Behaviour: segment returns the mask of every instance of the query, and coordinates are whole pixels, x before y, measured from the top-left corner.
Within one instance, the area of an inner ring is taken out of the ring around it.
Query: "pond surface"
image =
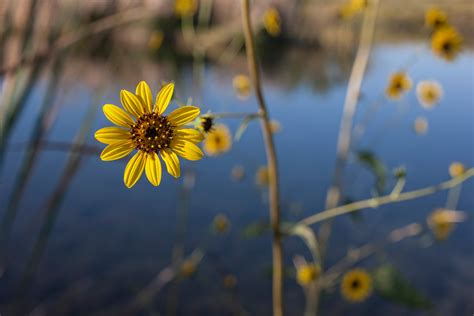
[[[0,210],[4,223],[9,209],[14,218],[7,228],[9,232],[7,247],[2,256],[3,274],[0,280],[0,312],[4,315],[16,315],[33,310],[39,315],[117,315],[114,309],[128,303],[153,280],[156,275],[171,263],[174,249],[182,249],[186,257],[198,248],[205,254],[194,276],[165,286],[138,315],[178,314],[183,315],[233,315],[245,312],[251,315],[269,315],[271,310],[271,262],[270,235],[247,238],[241,232],[250,224],[268,219],[265,191],[255,185],[254,174],[266,162],[259,125],[253,121],[239,142],[234,142],[231,151],[219,157],[205,157],[202,161],[181,163],[194,187],[183,191],[183,178],[176,180],[165,174],[159,188],[152,187],[143,177],[132,190],[125,189],[122,180],[125,161],[103,163],[94,151],[103,147],[92,138],[96,129],[109,125],[100,109],[103,103],[118,103],[119,89],[133,90],[137,82],[145,78],[156,91],[162,80],[175,80],[178,96],[185,101],[191,95],[204,112],[253,112],[256,108],[254,96],[241,102],[232,90],[232,76],[246,70],[212,66],[205,67],[201,88],[192,87],[192,66],[169,71],[170,67],[156,67],[151,62],[144,72],[108,77],[99,90],[93,78],[80,76],[77,71],[65,71],[53,103],[45,115],[41,109],[49,81],[43,75],[29,95],[9,137],[0,165]],[[435,79],[443,85],[445,96],[431,112],[420,107],[413,89],[399,102],[383,101],[354,150],[370,150],[391,170],[404,164],[407,171],[407,191],[448,180],[448,164],[457,160],[468,166],[474,166],[474,114],[473,79],[474,55],[466,50],[454,63],[445,63],[413,45],[385,45],[375,48],[364,83],[357,121],[362,122],[369,108],[381,98],[388,76],[408,60],[416,60],[407,69],[413,80]],[[331,81],[320,90],[318,82],[323,72],[306,73],[304,79],[289,83],[279,81],[277,73],[265,71],[264,89],[272,117],[280,122],[282,129],[275,136],[281,175],[282,202],[285,220],[294,221],[323,209],[326,192],[333,174],[337,138],[348,76]],[[474,226],[471,218],[456,226],[449,240],[433,243],[428,230],[421,238],[408,239],[393,245],[360,265],[370,270],[384,262],[390,262],[422,293],[433,302],[441,315],[469,315],[474,309]],[[356,220],[349,215],[337,218],[329,247],[328,264],[338,261],[350,248],[383,238],[394,229],[416,221],[426,227],[426,217],[434,209],[446,205],[447,191],[428,197],[359,212]],[[323,314],[357,315],[378,314],[405,315],[422,313],[384,300],[375,294],[362,304],[353,305],[343,301],[337,286],[325,296],[322,305]],[[345,189],[347,197],[353,200],[368,198],[373,192],[374,176],[352,157],[346,170]],[[285,280],[285,299],[289,315],[301,315],[304,307],[304,295],[292,276]],[[285,242],[286,265],[291,270],[293,255],[311,257],[300,240],[293,238]],[[463,185],[457,209],[471,213],[474,209],[474,181]],[[216,236],[211,230],[212,219],[219,213],[226,213],[231,223],[230,233]],[[66,145],[83,137],[91,147],[80,155],[68,154]],[[413,122],[421,115],[430,123],[425,136],[414,133]],[[245,177],[241,182],[232,180],[231,171],[236,164],[245,167]],[[234,289],[223,288],[223,276],[234,274],[239,282]],[[241,121],[228,119],[224,121],[235,134]],[[337,71],[337,64],[326,65],[324,76]],[[38,138],[42,140],[39,151],[31,144]],[[393,181],[389,181],[386,191],[390,192]],[[10,201],[15,193],[17,204]],[[102,79],[99,67],[96,76]]]

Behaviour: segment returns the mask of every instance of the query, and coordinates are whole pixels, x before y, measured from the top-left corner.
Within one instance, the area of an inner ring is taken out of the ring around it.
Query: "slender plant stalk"
[[[300,221],[295,225],[310,225],[336,217],[345,214],[366,208],[373,207],[377,207],[382,205],[400,202],[414,199],[433,194],[439,191],[450,189],[458,186],[465,181],[474,176],[474,168],[471,168],[461,175],[457,177],[441,183],[431,186],[412,191],[401,193],[397,196],[390,194],[384,196],[376,197],[351,203],[319,212]]]
[[[271,223],[273,234],[272,248],[273,254],[273,316],[283,316],[283,259],[282,238],[280,230],[280,208],[279,181],[277,161],[277,157],[270,125],[270,121],[261,86],[259,69],[256,56],[250,14],[250,9],[249,0],[242,0],[242,20],[246,51],[250,78],[253,85],[258,102],[261,126],[266,153],[269,172],[269,203]]]

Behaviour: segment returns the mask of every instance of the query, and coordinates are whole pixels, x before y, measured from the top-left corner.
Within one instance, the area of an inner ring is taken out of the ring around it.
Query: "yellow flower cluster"
[[[273,7],[266,10],[263,16],[263,23],[264,27],[268,34],[274,37],[280,35],[281,31],[281,20],[280,15],[277,9]]]
[[[447,16],[445,12],[437,8],[431,8],[426,11],[425,18],[425,24],[432,30],[431,46],[434,53],[447,61],[451,61],[455,59],[461,50],[463,40],[455,28],[449,24]]]
[[[410,78],[406,73],[402,72],[398,72],[396,73],[395,73],[390,77],[388,85],[386,89],[386,96],[391,99],[396,100],[400,99],[401,96],[406,92],[411,89],[412,85],[412,82]]]
[[[361,269],[354,269],[344,274],[341,284],[341,293],[344,298],[349,301],[354,303],[363,301],[369,297],[372,291],[372,277],[365,270]]]
[[[454,162],[450,164],[449,168],[449,172],[450,176],[454,178],[459,176],[463,174],[466,170],[464,165],[462,163],[458,162]]]

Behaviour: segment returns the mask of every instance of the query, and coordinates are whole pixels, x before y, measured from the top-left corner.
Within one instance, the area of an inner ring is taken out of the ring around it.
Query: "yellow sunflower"
[[[425,25],[433,29],[437,29],[444,26],[448,25],[448,21],[446,13],[438,8],[431,8],[426,11],[425,16]]]
[[[320,266],[315,264],[303,264],[297,267],[296,277],[298,282],[301,286],[306,286],[312,283],[313,282],[320,276],[321,270]]]
[[[263,23],[264,27],[268,34],[274,37],[278,36],[281,32],[281,20],[280,15],[277,9],[272,7],[266,10],[263,17]]]
[[[430,109],[439,102],[443,94],[443,90],[441,85],[435,81],[420,81],[417,85],[416,89],[417,97],[421,105],[426,109]]]
[[[194,15],[197,9],[197,4],[198,6],[197,0],[175,0],[174,7],[175,14],[179,16],[189,16]]]
[[[412,86],[412,82],[410,78],[406,73],[402,72],[397,72],[392,75],[389,80],[389,83],[386,89],[386,94],[388,98],[396,100],[400,98],[406,91],[410,90]]]
[[[241,74],[237,75],[233,78],[233,84],[234,90],[238,98],[244,100],[248,98],[250,94],[251,90],[251,86],[249,77],[245,75]]]
[[[366,271],[362,269],[354,269],[344,274],[341,284],[341,293],[343,297],[347,300],[351,302],[359,302],[363,301],[371,294],[372,290],[372,279],[370,275]]]
[[[458,162],[454,162],[450,164],[449,168],[449,172],[450,176],[454,178],[459,176],[463,174],[465,171],[466,170],[464,165],[462,163]]]
[[[164,115],[173,95],[174,83],[167,83],[159,92],[156,98],[156,102],[153,106],[151,91],[147,83],[143,81],[137,85],[136,94],[121,89],[120,98],[124,109],[111,104],[104,104],[103,110],[106,117],[117,126],[101,128],[95,134],[95,138],[99,141],[108,145],[102,152],[100,156],[103,161],[111,161],[126,157],[136,148],[137,152],[127,163],[124,174],[124,184],[130,189],[139,179],[144,172],[152,185],[157,186],[161,183],[162,171],[160,155],[164,162],[169,174],[176,178],[180,176],[180,163],[177,155],[189,160],[200,160],[203,156],[202,151],[196,144],[203,140],[202,134],[197,130],[183,127],[200,115],[200,109],[194,106],[183,106],[171,112],[168,116]]]
[[[446,240],[454,228],[454,223],[450,219],[449,214],[446,210],[442,209],[437,209],[428,216],[427,220],[428,224],[434,235],[437,240]]]
[[[216,156],[229,151],[232,145],[232,139],[231,134],[229,130],[225,125],[221,124],[216,124],[213,129],[207,133],[204,143],[203,147],[205,152],[210,156]]]
[[[463,40],[455,28],[450,26],[446,26],[439,29],[435,31],[432,37],[431,44],[433,52],[440,57],[448,61],[454,60],[462,49],[462,44]]]

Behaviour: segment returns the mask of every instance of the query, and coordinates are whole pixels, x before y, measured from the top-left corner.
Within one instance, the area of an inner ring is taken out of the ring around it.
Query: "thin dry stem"
[[[277,163],[277,158],[271,130],[269,117],[261,86],[259,69],[255,52],[254,41],[250,16],[250,9],[249,0],[242,0],[242,20],[247,58],[250,77],[258,101],[261,125],[266,153],[269,172],[269,199],[271,223],[273,234],[272,251],[273,249],[273,316],[283,316],[283,261],[282,238],[280,230],[280,210],[279,181]]]

